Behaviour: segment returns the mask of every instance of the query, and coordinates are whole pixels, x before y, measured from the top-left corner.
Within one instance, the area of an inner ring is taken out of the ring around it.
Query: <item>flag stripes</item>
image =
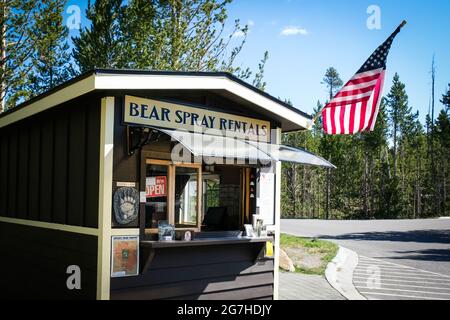
[[[322,111],[323,129],[325,133],[332,135],[355,134],[361,132],[374,130],[380,106],[385,77],[387,57],[393,41],[395,37],[407,22],[403,22],[387,40],[380,46],[376,50],[354,76],[346,84],[325,107]]]
[[[323,122],[324,130],[327,134],[337,135],[342,134],[353,134],[366,131],[373,131],[374,125],[377,117],[376,116],[379,110],[380,95],[385,71],[381,70],[378,74],[370,77],[360,78],[368,81],[364,82],[359,82],[357,90],[352,86],[345,86],[328,105],[324,109],[323,119],[327,119]]]

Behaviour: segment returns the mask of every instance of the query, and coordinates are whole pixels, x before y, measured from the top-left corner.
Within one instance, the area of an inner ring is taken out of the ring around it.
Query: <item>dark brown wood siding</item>
[[[0,269],[0,299],[96,299],[97,262],[97,237],[40,228],[0,222],[0,242],[2,246]],[[66,283],[69,276],[66,269],[72,265],[79,266],[81,271],[81,290],[69,290]]]
[[[99,144],[100,140],[100,99],[96,97],[86,97],[64,104],[0,129],[0,216],[95,228],[98,224]]]
[[[111,279],[111,299],[118,300],[135,299],[139,300],[168,299],[185,300],[230,300],[271,299],[273,295],[273,277],[274,267],[273,260],[254,261],[264,244],[237,244],[231,245],[196,247],[157,249],[155,256],[147,272],[136,277]],[[141,261],[141,266],[145,264],[145,261]],[[143,260],[146,255],[142,254]]]

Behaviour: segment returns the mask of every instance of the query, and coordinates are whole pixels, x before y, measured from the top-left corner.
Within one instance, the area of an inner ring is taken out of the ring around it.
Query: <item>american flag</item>
[[[325,133],[332,135],[354,134],[366,131],[373,131],[375,126],[381,100],[385,76],[387,57],[393,41],[402,28],[407,23],[404,20],[402,23],[386,41],[380,46],[376,50],[359,70],[356,74],[322,110],[323,128]]]

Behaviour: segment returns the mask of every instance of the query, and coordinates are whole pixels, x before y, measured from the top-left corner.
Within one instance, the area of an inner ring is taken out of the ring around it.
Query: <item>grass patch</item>
[[[281,247],[289,256],[293,260],[296,272],[305,274],[324,275],[328,263],[331,262],[336,255],[338,250],[338,245],[328,241],[308,238],[303,238],[285,234],[282,234],[280,239],[281,243]]]

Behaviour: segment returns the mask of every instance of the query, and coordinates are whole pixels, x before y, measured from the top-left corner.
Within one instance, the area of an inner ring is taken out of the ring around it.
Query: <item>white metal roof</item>
[[[202,90],[219,92],[254,106],[254,111],[279,122],[283,131],[295,131],[307,129],[311,120],[310,116],[227,73],[191,72],[171,72],[127,70],[95,70],[84,74],[54,89],[0,115],[0,128],[71,100],[83,95],[99,90]]]

